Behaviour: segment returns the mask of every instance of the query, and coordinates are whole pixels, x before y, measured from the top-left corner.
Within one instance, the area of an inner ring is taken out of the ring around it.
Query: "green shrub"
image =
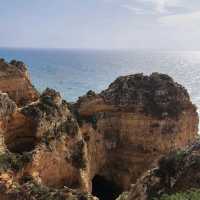
[[[16,171],[18,171],[24,167],[24,165],[28,163],[32,159],[32,155],[31,153],[15,154],[8,152],[4,152],[6,153],[1,153],[0,156],[0,171],[5,171],[10,169]]]
[[[28,181],[28,182],[22,185],[20,185],[15,189],[14,189],[11,191],[10,192],[12,195],[18,197],[17,200],[26,199],[37,200],[66,200],[66,199],[62,193],[55,189],[51,189],[45,186],[37,184],[37,183],[32,180],[33,181]]]
[[[200,200],[200,190],[198,189],[194,190],[192,190],[184,192],[180,192],[175,194],[170,195],[166,195],[166,194],[162,196],[159,200],[195,200]],[[155,198],[154,200],[158,200],[158,199]]]
[[[81,141],[79,141],[75,144],[74,149],[74,150],[71,156],[72,164],[75,167],[79,169],[84,169],[86,166],[86,160],[84,154],[84,143],[81,139]]]

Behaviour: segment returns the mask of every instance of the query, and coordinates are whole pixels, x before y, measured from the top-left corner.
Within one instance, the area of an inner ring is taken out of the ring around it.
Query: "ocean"
[[[167,73],[174,78],[174,80],[180,83],[187,88],[193,102],[200,109],[200,51],[169,51],[147,50],[95,50],[45,49],[32,49],[0,48],[0,57],[5,58],[8,62],[12,59],[23,60],[28,66],[32,82],[39,91],[43,90],[47,87],[53,88],[59,91],[63,97],[68,101],[75,101],[80,96],[84,94],[89,90],[93,90],[98,92],[108,87],[109,84],[120,75],[139,73],[149,74],[153,72]]]

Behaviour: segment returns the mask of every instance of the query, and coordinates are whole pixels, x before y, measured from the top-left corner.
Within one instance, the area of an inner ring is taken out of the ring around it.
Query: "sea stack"
[[[166,74],[153,73],[149,76],[138,74],[119,77],[105,90],[98,94],[92,91],[81,97],[77,102],[71,103],[66,102],[57,91],[47,88],[40,96],[35,91],[26,75],[27,71],[24,67],[18,67],[17,61],[5,65],[12,68],[17,68],[20,72],[20,79],[10,73],[10,90],[1,90],[9,94],[0,93],[1,116],[1,135],[0,184],[0,199],[7,200],[45,199],[78,200],[115,200],[123,191],[131,189],[128,200],[137,200],[131,197],[132,184],[137,184],[143,174],[152,168],[159,165],[161,157],[165,156],[174,151],[182,150],[196,141],[199,120],[196,107],[192,103],[186,89]],[[3,74],[0,78],[0,87],[5,82]],[[26,99],[25,103],[20,101],[23,97]],[[4,74],[8,74],[6,66]],[[2,75],[5,68],[1,67]],[[18,93],[19,89],[24,92]],[[42,195],[47,196],[42,199]]]

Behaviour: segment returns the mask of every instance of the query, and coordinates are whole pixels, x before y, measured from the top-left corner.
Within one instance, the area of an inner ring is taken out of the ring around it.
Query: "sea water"
[[[169,51],[147,50],[95,50],[63,49],[34,49],[0,48],[0,57],[5,58],[8,62],[12,59],[22,60],[24,62],[28,65],[30,75],[33,83],[38,90],[41,91],[48,87],[58,90],[67,101],[75,101],[80,96],[84,94],[89,90],[93,90],[98,92],[108,87],[109,84],[120,75],[124,75],[138,73],[151,74],[149,73],[156,72],[165,73],[171,76],[178,82],[187,88],[193,102],[200,109],[200,51]]]

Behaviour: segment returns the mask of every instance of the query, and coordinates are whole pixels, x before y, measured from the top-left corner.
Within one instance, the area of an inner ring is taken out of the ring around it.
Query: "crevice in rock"
[[[97,175],[93,178],[92,183],[92,194],[97,197],[101,200],[114,200],[123,192],[122,188],[121,188],[113,181],[108,180],[102,176],[98,175]]]
[[[7,143],[6,144],[7,147],[10,152],[14,153],[18,153],[29,152],[33,150],[34,150],[36,143],[36,138],[34,137],[29,137],[23,136],[25,137],[18,137]]]

